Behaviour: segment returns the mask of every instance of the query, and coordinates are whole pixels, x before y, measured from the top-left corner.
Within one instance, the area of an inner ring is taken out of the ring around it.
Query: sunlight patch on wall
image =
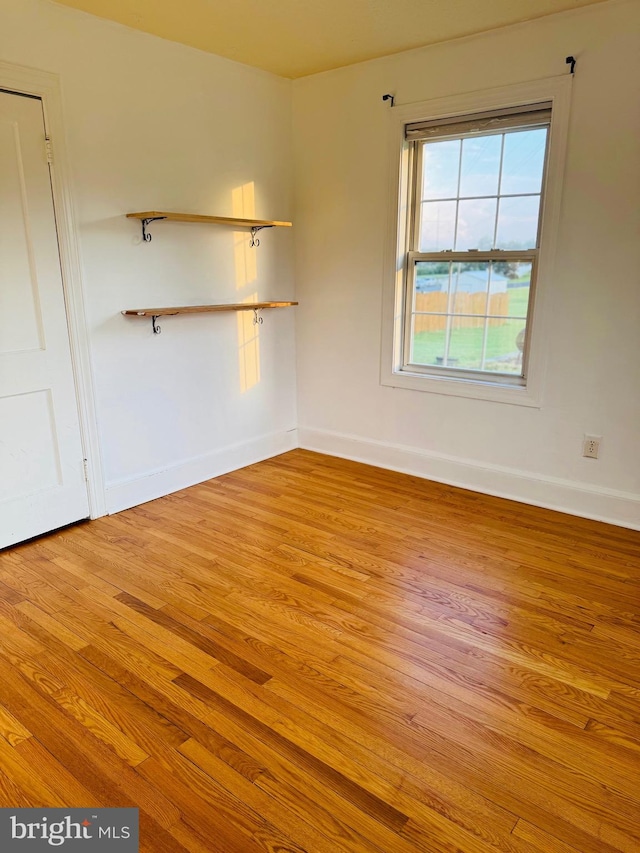
[[[255,248],[251,248],[248,231],[234,232],[234,249],[236,276],[236,290],[240,290],[256,281],[257,275],[257,258]],[[255,218],[255,182],[250,182],[232,190],[232,216],[238,218]]]
[[[254,312],[248,311],[237,311],[239,349],[239,367],[241,392],[245,393],[260,382],[260,376],[259,324],[255,322]],[[256,292],[249,297],[245,298],[243,302],[250,303],[258,301],[258,296]]]

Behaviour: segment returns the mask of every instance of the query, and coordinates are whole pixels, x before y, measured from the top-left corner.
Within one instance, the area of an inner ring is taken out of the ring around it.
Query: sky
[[[460,139],[424,142],[420,251],[430,251],[502,248],[534,248],[537,240],[538,216],[547,131],[545,127]]]

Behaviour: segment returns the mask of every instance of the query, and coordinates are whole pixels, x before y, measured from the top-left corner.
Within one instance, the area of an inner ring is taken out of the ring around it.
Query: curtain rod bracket
[[[385,101],[390,100],[391,102],[390,106],[392,107],[394,106],[395,96],[391,94],[387,93],[382,96],[382,100]]]
[[[572,75],[576,72],[575,71],[576,60],[574,56],[571,55],[566,57],[565,62],[566,64],[570,65],[570,72]]]

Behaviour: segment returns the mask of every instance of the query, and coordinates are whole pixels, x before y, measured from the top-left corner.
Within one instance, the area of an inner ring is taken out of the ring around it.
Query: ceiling
[[[284,77],[295,78],[398,52],[541,17],[606,0],[178,0],[57,0],[62,4],[112,20],[136,29],[269,71]]]

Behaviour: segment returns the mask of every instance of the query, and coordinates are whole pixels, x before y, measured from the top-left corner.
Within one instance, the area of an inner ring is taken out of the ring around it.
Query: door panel
[[[2,190],[2,199],[0,203],[0,239],[3,250],[0,268],[0,352],[22,351],[42,348],[42,324],[37,289],[37,280],[34,261],[35,255],[31,234],[28,228],[29,212],[22,154],[22,142],[19,123],[15,121],[1,121],[0,126],[0,186]]]
[[[70,351],[50,180],[46,154],[42,104],[39,99],[0,92],[0,548],[89,516],[75,386]]]
[[[22,498],[43,489],[49,489],[62,485],[61,468],[55,433],[53,410],[50,391],[38,391],[25,394],[2,397],[0,401],[0,421],[3,425],[3,432],[15,437],[10,447],[3,443],[0,447],[0,469],[3,473],[0,483],[0,501]]]

